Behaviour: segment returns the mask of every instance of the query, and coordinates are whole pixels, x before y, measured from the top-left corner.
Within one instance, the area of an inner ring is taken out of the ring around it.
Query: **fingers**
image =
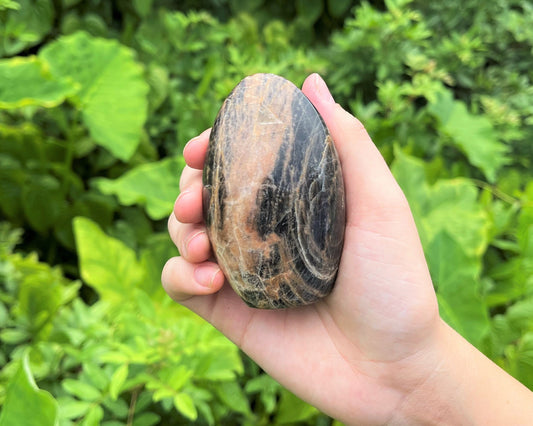
[[[169,296],[176,301],[182,302],[194,296],[202,296],[215,293],[220,290],[224,283],[224,275],[216,263],[206,261],[201,263],[195,264],[189,262],[182,257],[172,257],[165,265],[163,269],[161,279],[163,287]]]
[[[371,214],[391,215],[391,207],[397,206],[403,210],[407,207],[407,202],[383,158],[363,126],[358,120],[335,103],[324,81],[317,74],[313,74],[305,80],[302,90],[318,110],[330,131],[339,155],[344,178],[348,210],[348,222],[353,222],[362,216],[366,218]]]
[[[169,234],[172,240],[177,247],[182,257],[189,262],[194,263],[199,263],[208,260],[211,256],[211,249],[210,244],[205,227],[201,224],[187,224],[178,222],[174,215],[171,215],[168,222],[168,228]]]
[[[197,169],[202,169],[204,164],[205,156],[208,146],[211,129],[207,129],[198,136],[190,140],[185,147],[183,151],[183,155],[187,164],[192,168]]]
[[[203,219],[202,206],[202,187],[201,178],[199,177],[191,181],[187,187],[181,192],[176,201],[174,207],[174,215],[180,223],[201,223]]]
[[[170,217],[168,223],[168,229],[170,237],[179,250],[182,256],[172,258],[168,261],[163,269],[161,278],[164,289],[174,300],[183,302],[196,296],[203,296],[215,293],[224,285],[224,275],[217,264],[208,260],[211,255],[210,243],[202,219],[202,169],[209,138],[210,128],[188,143],[184,150],[184,155],[187,165],[184,169],[180,178],[180,194],[174,205],[174,213]]]
[[[198,223],[202,221],[202,169],[208,145],[210,132],[212,129],[208,129],[195,138],[191,139],[186,146],[183,153],[187,164],[182,173],[180,179],[180,194],[174,206],[174,214],[179,221],[183,223]]]

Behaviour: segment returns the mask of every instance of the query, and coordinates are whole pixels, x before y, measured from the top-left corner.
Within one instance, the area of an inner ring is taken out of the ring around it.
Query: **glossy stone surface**
[[[223,104],[212,129],[203,175],[203,205],[208,234],[217,260],[229,283],[248,305],[259,308],[284,308],[312,303],[330,293],[334,284],[342,251],[345,221],[344,187],[340,164],[332,139],[321,117],[305,95],[289,81],[271,74],[257,74],[246,78],[238,84]]]

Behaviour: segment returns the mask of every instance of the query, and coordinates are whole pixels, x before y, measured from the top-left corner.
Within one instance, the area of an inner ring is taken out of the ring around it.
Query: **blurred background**
[[[370,1],[330,0],[160,0],[0,0],[0,425],[67,425],[282,424],[331,425],[334,421],[286,391],[208,324],[170,300],[160,287],[160,272],[165,261],[178,253],[166,234],[166,220],[176,199],[185,143],[210,125],[229,91],[245,76],[261,71],[279,74],[299,85],[312,71],[322,74],[337,101],[365,124],[410,201],[438,295],[441,317],[503,368],[533,390],[533,4],[528,0]]]

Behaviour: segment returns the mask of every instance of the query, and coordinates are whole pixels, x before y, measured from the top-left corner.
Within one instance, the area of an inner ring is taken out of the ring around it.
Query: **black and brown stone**
[[[339,160],[331,137],[321,117],[306,96],[294,85],[281,77],[270,74],[257,74],[246,78],[238,84],[223,104],[212,129],[203,175],[204,192],[203,205],[208,234],[217,260],[229,283],[248,305],[259,308],[282,308],[310,304],[330,293],[335,281],[343,245],[345,218],[344,186]]]

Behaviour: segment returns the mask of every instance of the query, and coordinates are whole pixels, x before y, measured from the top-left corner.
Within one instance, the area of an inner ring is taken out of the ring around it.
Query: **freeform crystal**
[[[203,197],[204,219],[215,256],[229,283],[250,307],[274,309],[310,304],[329,294],[334,286],[343,245],[345,218],[345,204],[343,180],[340,163],[331,137],[321,117],[308,99],[295,85],[281,77],[270,74],[257,74],[246,78],[239,83],[225,101],[214,123],[203,173]]]

